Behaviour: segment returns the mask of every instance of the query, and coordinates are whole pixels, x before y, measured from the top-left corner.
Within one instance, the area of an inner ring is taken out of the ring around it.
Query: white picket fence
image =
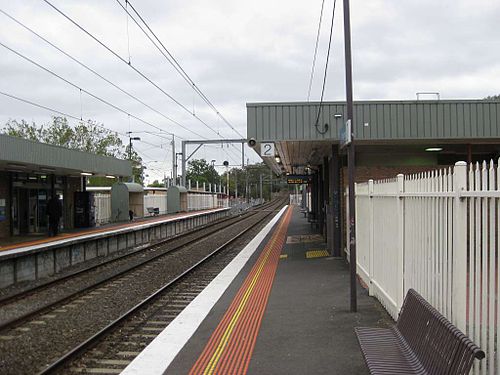
[[[218,207],[217,194],[213,194],[193,193],[189,192],[187,197],[188,203],[188,211],[200,210],[214,208]]]
[[[188,211],[194,211],[228,206],[227,199],[218,199],[216,194],[207,194],[188,192]],[[95,218],[97,225],[102,225],[110,222],[111,218],[111,194],[94,193]],[[159,214],[167,214],[167,196],[164,194],[144,195],[144,216],[151,216],[147,209],[149,207],[159,208]]]
[[[144,214],[143,212],[144,217],[149,216],[153,215],[147,210],[148,207],[157,208],[159,209],[159,213],[160,215],[168,213],[167,212],[167,195],[165,194],[147,194],[149,195],[144,195]]]
[[[499,244],[500,188],[497,167],[492,162],[467,166],[466,162],[458,162],[451,168],[408,176],[400,175],[395,179],[375,181],[356,185],[356,223],[357,267],[360,278],[368,285],[369,293],[379,299],[390,314],[396,319],[407,290],[412,287],[417,291],[484,350],[487,356],[480,364],[475,363],[473,374],[500,374],[500,280],[498,276],[500,268]]]

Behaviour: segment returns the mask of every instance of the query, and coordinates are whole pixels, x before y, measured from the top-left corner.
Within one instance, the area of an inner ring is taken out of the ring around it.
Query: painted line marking
[[[125,375],[142,375],[146,373],[150,375],[163,374],[200,325],[223,294],[251,257],[285,211],[288,206],[284,206],[275,216],[250,242],[210,283],[166,328],[162,333],[150,343],[146,349],[129,364],[121,374]]]
[[[279,262],[280,254],[285,243],[286,235],[291,216],[292,210],[288,209],[269,241],[266,245],[225,314],[206,345],[202,353],[190,371],[190,375],[207,375],[223,373],[240,374],[245,374],[248,367],[270,293],[276,270]]]

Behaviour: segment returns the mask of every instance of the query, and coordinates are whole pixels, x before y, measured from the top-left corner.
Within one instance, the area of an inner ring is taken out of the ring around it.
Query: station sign
[[[275,147],[274,143],[263,143],[261,144],[260,155],[262,157],[274,157],[275,155]]]
[[[341,149],[351,144],[352,140],[352,131],[351,120],[349,119],[339,130],[339,139],[340,147]]]
[[[312,176],[310,175],[288,175],[287,178],[287,184],[309,184],[312,180]]]

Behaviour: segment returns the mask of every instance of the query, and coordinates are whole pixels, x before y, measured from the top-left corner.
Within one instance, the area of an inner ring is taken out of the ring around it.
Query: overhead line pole
[[[350,15],[349,0],[344,0],[344,35],[345,57],[346,85],[347,121],[351,122],[350,128],[352,141],[348,146],[348,177],[349,199],[348,205],[349,209],[349,240],[350,270],[350,312],[357,312],[357,283],[356,270],[357,266],[356,255],[355,211],[355,154],[354,137],[353,108],[352,68],[351,47],[350,22]]]

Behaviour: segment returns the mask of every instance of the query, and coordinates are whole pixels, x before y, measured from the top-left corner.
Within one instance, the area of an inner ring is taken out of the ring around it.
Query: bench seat
[[[482,360],[485,356],[484,352],[413,289],[409,289],[400,312],[396,325],[388,329],[380,328],[366,328],[356,327],[355,331],[364,358],[370,373],[374,375],[393,374],[467,375],[471,369],[474,359]]]
[[[426,374],[425,370],[414,354],[407,348],[405,343],[400,339],[398,333],[394,329],[357,327],[355,329],[364,359],[370,369],[370,373],[375,375],[390,374]]]

